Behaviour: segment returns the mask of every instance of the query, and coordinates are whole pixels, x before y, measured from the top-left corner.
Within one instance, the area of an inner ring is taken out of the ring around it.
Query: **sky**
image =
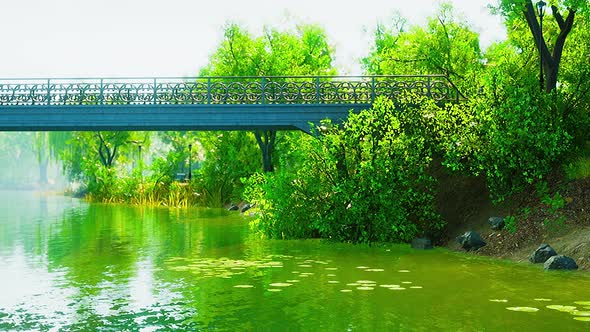
[[[335,64],[341,74],[362,74],[358,61],[370,51],[372,32],[378,22],[387,22],[397,11],[412,24],[422,24],[437,10],[439,2],[422,0],[350,0],[336,1],[314,0],[115,0],[0,0],[0,34],[3,44],[0,50],[0,78],[112,77],[195,76],[206,63],[222,39],[224,24],[234,22],[244,26],[255,35],[259,35],[265,25],[281,28],[291,27],[294,23],[314,23],[323,27],[336,51]],[[490,15],[487,5],[496,0],[452,0],[455,12],[465,18],[479,34],[483,49],[495,41],[506,39],[501,17]]]

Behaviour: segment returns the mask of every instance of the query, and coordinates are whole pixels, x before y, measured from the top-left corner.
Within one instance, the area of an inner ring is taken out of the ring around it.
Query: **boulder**
[[[461,246],[461,247],[467,251],[477,250],[478,249],[486,245],[486,242],[483,241],[478,233],[473,231],[467,231],[467,232],[457,238],[457,240]]]
[[[532,263],[545,263],[550,257],[555,256],[557,255],[556,251],[550,246],[547,244],[542,244],[530,255],[529,260]]]
[[[432,245],[432,241],[428,238],[414,238],[411,244],[412,248],[417,249],[425,250],[434,248],[433,247]]]
[[[231,205],[228,209],[228,211],[238,211],[239,209],[240,208],[236,205]]]
[[[578,269],[576,262],[572,258],[562,255],[557,255],[549,258],[544,264],[544,270],[571,270]]]
[[[247,211],[252,208],[252,205],[248,203],[247,203],[242,207],[241,212],[243,213]]]
[[[489,224],[492,230],[499,230],[503,229],[505,225],[504,218],[500,217],[490,217],[488,220],[488,224]]]

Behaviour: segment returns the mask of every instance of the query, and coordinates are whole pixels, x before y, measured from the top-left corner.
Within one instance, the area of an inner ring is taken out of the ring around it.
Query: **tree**
[[[266,27],[262,36],[255,37],[236,24],[229,24],[225,29],[224,40],[212,56],[208,65],[200,71],[202,76],[260,76],[321,75],[336,74],[332,67],[333,51],[327,41],[327,37],[323,29],[315,25],[299,25],[295,31],[282,31]],[[272,172],[274,168],[273,157],[277,135],[276,130],[260,130],[254,132],[255,138],[261,152],[263,172]]]
[[[415,25],[406,29],[407,21],[397,15],[392,19],[390,25],[379,24],[375,32],[375,43],[371,52],[362,62],[365,69],[369,74],[387,75],[398,74],[443,74],[459,85],[462,90],[473,89],[474,76],[482,67],[482,56],[477,33],[473,32],[467,22],[456,17],[450,4],[442,4],[435,16],[429,18],[425,27]]]
[[[93,170],[101,167],[106,168],[113,168],[118,160],[123,156],[134,152],[134,142],[143,142],[144,147],[149,145],[149,134],[142,132],[119,132],[99,131],[97,132],[72,132],[69,140],[68,148],[61,151],[60,155],[64,164],[64,168],[70,179],[75,179],[82,180],[97,177]]]
[[[537,17],[537,11],[535,7],[540,3],[533,5],[532,0],[501,0],[496,9],[506,18],[508,26],[518,28],[523,16],[533,38],[533,42],[540,56],[542,65],[546,78],[541,77],[541,86],[546,92],[550,92],[557,87],[558,77],[562,55],[567,38],[574,26],[575,17],[578,12],[582,12],[588,10],[588,4],[587,0],[566,0],[550,1],[551,12],[558,29],[550,29],[548,33],[552,36],[548,40],[554,39],[549,45],[544,32],[541,28],[540,21]]]

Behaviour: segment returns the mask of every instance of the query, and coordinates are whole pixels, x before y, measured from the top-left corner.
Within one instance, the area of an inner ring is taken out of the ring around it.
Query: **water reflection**
[[[590,281],[587,275],[578,273],[543,273],[539,268],[450,253],[443,250],[416,253],[405,246],[367,247],[311,241],[262,241],[249,232],[246,219],[238,214],[206,209],[185,210],[87,204],[62,197],[46,197],[28,194],[0,193],[0,197],[15,203],[7,206],[0,222],[0,330],[155,330],[159,329],[196,330],[416,330],[567,330],[588,329],[590,323],[573,319],[583,317],[583,306],[573,302],[590,301]],[[575,305],[578,314],[549,309],[548,305]],[[537,312],[510,311],[506,308],[539,308]]]

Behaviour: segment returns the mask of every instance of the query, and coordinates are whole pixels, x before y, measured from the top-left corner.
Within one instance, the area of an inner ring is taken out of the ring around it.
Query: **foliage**
[[[379,24],[375,32],[375,43],[371,52],[366,58],[362,59],[362,63],[368,74],[440,74],[445,75],[458,85],[462,90],[467,91],[473,88],[476,72],[482,68],[482,56],[479,44],[479,37],[464,19],[457,18],[450,4],[442,4],[434,17],[429,18],[425,27],[419,26],[412,26],[406,30],[406,20],[395,15],[390,25]]]
[[[498,200],[502,200],[508,196],[523,189],[536,181],[544,179],[553,169],[563,161],[571,147],[572,136],[568,132],[563,116],[562,104],[556,99],[560,96],[554,95],[535,94],[523,88],[509,87],[494,91],[474,105],[476,120],[480,128],[481,138],[478,148],[474,151],[475,167],[475,174],[484,174],[493,197]]]
[[[123,164],[129,162],[129,156],[133,155],[139,144],[149,148],[149,134],[141,132],[124,132],[73,132],[68,142],[68,148],[62,150],[60,154],[64,169],[69,178],[73,180],[92,181],[99,175],[92,172],[99,170],[96,165],[97,163],[108,168],[114,167],[118,161]]]
[[[209,64],[199,72],[201,76],[274,76],[297,75],[323,75],[336,74],[332,67],[333,51],[327,40],[326,32],[317,25],[300,25],[294,30],[282,31],[267,27],[261,36],[254,36],[236,24],[230,24],[225,27],[224,39],[217,49],[211,56]],[[220,206],[234,200],[240,200],[243,189],[243,185],[240,179],[249,176],[259,170],[270,171],[275,168],[273,155],[282,151],[280,142],[300,135],[288,133],[278,133],[274,131],[258,131],[254,133],[238,132],[204,132],[198,134],[198,140],[203,146],[205,153],[197,181],[204,203],[210,206]],[[263,153],[257,152],[257,144]]]
[[[514,216],[509,215],[504,218],[505,228],[508,232],[514,234],[518,229],[517,223],[518,219]]]
[[[319,237],[351,242],[408,241],[418,234],[437,232],[443,224],[433,205],[435,180],[429,174],[429,170],[433,148],[423,134],[421,107],[409,107],[401,116],[392,101],[380,100],[369,110],[356,114],[352,113],[342,127],[325,124],[318,138],[309,137],[301,141],[301,149],[308,154],[296,171],[253,176],[247,194],[248,198],[260,208],[261,214],[254,226],[268,236],[275,238]]]
[[[241,199],[242,195],[243,185],[241,179],[249,176],[260,169],[259,158],[259,153],[256,148],[256,144],[253,135],[247,132],[204,132],[199,135],[199,139],[205,152],[202,166],[195,181],[203,197],[203,202],[206,206],[215,207],[220,207],[227,203],[231,200],[236,201]]]
[[[549,29],[543,29],[536,6],[539,2],[535,4],[530,0],[500,0],[494,8],[499,13],[505,17],[509,30],[522,31],[526,26],[531,33],[522,45],[533,45],[538,52],[540,61],[544,71],[544,75],[541,79],[541,88],[548,92],[550,92],[557,88],[561,62],[566,41],[574,26],[577,14],[587,14],[588,6],[588,0],[563,0],[549,1],[549,9],[547,15],[551,15],[554,20],[545,20],[549,25]]]

